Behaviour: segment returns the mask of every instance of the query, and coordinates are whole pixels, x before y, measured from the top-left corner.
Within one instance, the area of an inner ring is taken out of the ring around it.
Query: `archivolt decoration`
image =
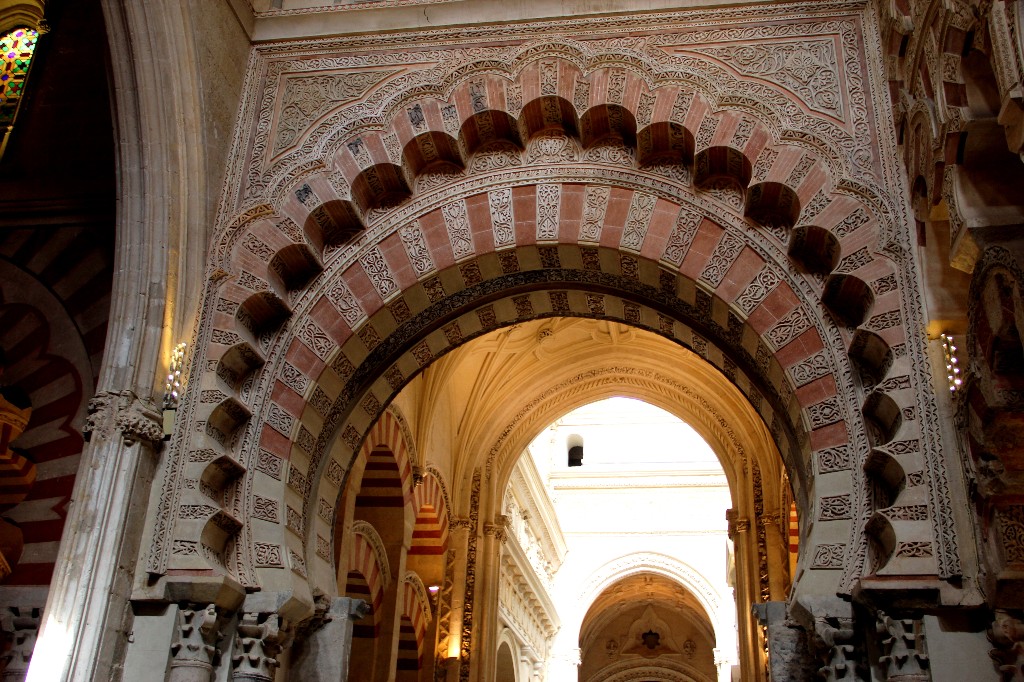
[[[802,512],[816,518],[805,565],[843,592],[866,572],[950,577],[960,567],[936,438],[936,413],[920,329],[921,302],[894,165],[888,154],[894,143],[870,122],[884,113],[865,93],[883,91],[878,65],[861,57],[859,43],[877,44],[877,28],[863,24],[859,3],[839,2],[802,14],[784,5],[772,7],[778,22],[758,27],[731,25],[729,11],[720,11],[718,28],[690,25],[683,14],[658,15],[639,38],[618,38],[604,32],[630,19],[599,20],[570,36],[558,21],[524,31],[557,33],[507,47],[477,47],[491,28],[468,30],[460,42],[412,52],[355,38],[338,44],[261,46],[252,60],[246,91],[260,93],[242,112],[198,336],[191,384],[165,473],[148,570],[159,575],[172,568],[232,575],[246,586],[285,590],[297,580],[332,593],[331,528],[314,510],[333,503],[366,433],[398,390],[432,360],[476,336],[524,320],[550,316],[582,316],[620,321],[670,338],[709,361],[735,383],[765,421],[787,465]],[[294,505],[294,525],[252,518],[255,481]],[[738,37],[770,44],[810,35],[808,51],[737,50],[727,46]],[[812,492],[823,478],[851,511],[842,518],[829,517]],[[881,511],[911,498],[929,506],[925,517],[895,522]],[[258,543],[281,548],[279,566],[256,566],[251,550]],[[898,551],[910,539],[926,547],[910,554]],[[395,36],[397,42],[431,39],[425,33]],[[868,496],[868,485],[880,485],[889,495]],[[888,541],[868,544],[864,530]],[[208,488],[179,485],[199,478]]]

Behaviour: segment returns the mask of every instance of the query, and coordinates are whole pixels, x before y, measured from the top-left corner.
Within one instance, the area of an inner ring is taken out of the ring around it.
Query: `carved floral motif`
[[[134,392],[126,390],[119,393],[101,392],[89,401],[88,414],[83,431],[85,438],[90,441],[95,437],[106,440],[118,433],[123,437],[125,444],[131,446],[138,442],[143,442],[153,447],[159,446],[163,438],[162,421],[158,410],[152,401],[138,397]]]

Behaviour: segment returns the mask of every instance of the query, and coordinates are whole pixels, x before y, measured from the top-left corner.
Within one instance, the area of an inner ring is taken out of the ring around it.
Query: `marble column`
[[[738,604],[752,605],[760,601],[757,594],[758,570],[758,551],[755,536],[750,532],[751,528],[750,520],[742,517],[734,510],[727,510],[728,533],[735,546],[735,584],[736,600]],[[758,633],[752,618],[749,613],[738,613],[738,633],[740,645],[740,655],[741,673],[744,680],[763,680],[764,674],[758,642]]]
[[[769,576],[769,593],[772,601],[782,601],[786,599],[788,590],[789,554],[787,537],[783,530],[783,521],[787,518],[780,511],[774,511],[763,515],[760,520],[765,532],[766,547]]]
[[[496,672],[496,658],[498,627],[497,617],[499,601],[499,586],[502,547],[507,539],[509,519],[502,515],[498,515],[493,522],[483,524],[483,534],[477,559],[475,602],[474,606],[478,615],[474,623],[473,636],[472,680],[483,682],[494,679]]]
[[[291,678],[305,682],[346,682],[349,678],[349,663],[354,622],[367,615],[370,607],[366,601],[345,597],[331,599],[329,606],[315,616],[317,622],[307,625],[302,636],[297,638],[292,648],[293,656],[290,674]]]
[[[469,570],[468,554],[469,534],[473,524],[469,518],[457,517],[451,520],[449,528],[449,556],[446,571],[445,583],[438,597],[438,633],[434,680],[438,682],[455,682],[459,681],[464,608],[466,593],[466,581]]]

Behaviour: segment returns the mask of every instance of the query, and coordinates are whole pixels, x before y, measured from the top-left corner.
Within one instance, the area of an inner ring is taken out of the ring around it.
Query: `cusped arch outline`
[[[334,355],[331,360],[331,346],[337,344],[344,344],[346,339],[352,340],[353,336],[352,332],[344,333],[340,338],[338,334],[341,330],[336,322],[330,323],[336,330],[333,335],[320,326],[322,323],[318,323],[308,318],[307,307],[310,304],[302,301],[315,301],[307,297],[299,297],[296,301],[296,308],[300,310],[300,314],[308,321],[303,325],[297,327],[300,329],[298,338],[292,337],[284,337],[280,340],[270,341],[270,345],[267,348],[268,353],[277,357],[281,357],[282,351],[288,347],[296,349],[300,348],[296,344],[297,340],[303,347],[311,349],[314,353],[323,353],[321,356],[323,363],[322,367],[330,365],[332,371],[345,382],[352,377],[355,371],[355,366],[349,361],[339,355]],[[472,262],[468,261],[451,266],[443,271],[435,269],[426,271],[422,275],[424,279],[413,285],[414,289],[419,288],[427,294],[425,298],[429,299],[431,295],[426,289],[431,286],[431,282],[434,282],[447,271],[458,272],[458,276],[464,280],[474,281],[480,282],[480,285],[474,283],[472,287],[478,287],[482,284],[482,274],[480,267],[487,267],[494,272],[495,264],[494,260],[487,261],[485,258],[481,260],[487,254],[476,254],[476,260],[477,264],[474,268]],[[387,305],[380,308],[372,314],[372,310],[360,310],[356,318],[366,322],[359,324],[355,323],[358,334],[353,335],[359,338],[359,343],[370,343],[376,347],[377,341],[372,339],[373,333],[370,327],[375,327],[378,323],[372,319],[373,315],[378,314],[386,314],[390,315],[392,319],[397,319],[396,314],[404,319],[408,317],[412,312],[412,307],[407,303],[407,308],[399,312],[399,308],[395,307],[399,301],[390,295]],[[319,291],[319,296],[323,297],[329,293],[328,299],[331,300],[336,309],[338,305],[345,305],[345,300],[353,300],[355,299],[345,298],[350,296],[350,291],[343,286],[338,287],[338,277],[341,272],[332,271],[328,272],[324,283],[316,289]],[[641,246],[641,254],[639,257],[626,251],[618,252],[617,254],[620,261],[620,265],[617,269],[623,270],[624,267],[630,272],[635,272],[639,273],[648,266],[641,267],[641,262],[646,262],[642,256],[643,252]],[[660,316],[655,312],[653,317],[648,317],[649,321],[645,324],[658,333],[667,334],[675,334],[674,323],[669,322],[673,319],[673,315]],[[517,248],[513,254],[505,253],[504,256],[511,256],[516,259],[520,259],[520,254],[529,259],[536,259],[539,253],[547,254],[541,257],[552,256],[556,260],[560,257],[550,251],[551,247],[524,247]],[[699,205],[687,204],[685,209],[681,208],[679,215],[694,216],[694,221],[686,224],[688,229],[690,224],[695,231],[700,225],[701,220],[705,219],[707,209]],[[312,447],[312,455],[316,456],[316,453],[322,453],[326,443],[325,438],[330,438],[334,427],[325,430],[321,430],[315,440],[319,443]],[[275,431],[287,437],[291,437],[291,428],[290,424],[294,424],[294,419],[288,419],[279,420],[279,427],[274,427]],[[597,249],[589,252],[585,250],[591,247],[584,247],[580,254],[579,259],[573,256],[574,266],[579,267],[576,263],[580,263],[582,259],[595,255],[600,259],[602,249]],[[670,260],[666,263],[663,257],[663,264],[659,264],[654,272],[659,272],[667,265],[672,268],[678,261],[681,265],[687,249],[682,249],[678,260]],[[342,406],[337,406],[330,408],[326,408],[321,411],[321,417],[316,418],[322,420],[325,418],[336,419],[338,414],[337,409]],[[812,306],[812,310],[803,317],[815,325],[822,325],[820,312],[814,311]],[[320,371],[314,371],[312,374],[306,373],[306,378],[300,387],[304,393],[310,381],[317,382],[316,373]],[[387,399],[383,396],[374,398],[363,404],[364,409],[373,411],[374,403],[379,404],[382,398]],[[514,266],[518,273],[512,273],[502,276],[511,276],[512,280],[521,279],[523,275],[522,272],[522,262]],[[599,274],[601,267],[600,265],[594,272],[594,274],[587,275],[596,282],[602,278],[607,279],[608,274]],[[679,221],[674,223],[671,220],[660,228],[664,232],[669,230],[671,238],[671,230],[680,225]],[[295,456],[292,460],[294,468],[296,462],[301,463],[304,457],[308,458],[310,454],[309,452],[301,454],[296,451]],[[783,270],[781,273],[774,275],[774,280],[771,287],[777,287],[786,276]],[[400,384],[411,376],[408,372],[405,373],[399,372],[396,380],[396,386]],[[664,287],[664,283],[657,283],[651,282],[648,286],[654,289],[646,290],[657,296],[656,292],[658,287]],[[637,321],[631,321],[627,307],[626,303],[623,303],[624,321],[634,323]],[[360,267],[366,271],[369,262],[365,257],[357,261]],[[701,315],[691,312],[687,314],[676,315],[680,318],[696,318]],[[338,398],[329,395],[326,402],[322,399],[321,401],[325,406],[333,400],[334,403],[339,403]],[[351,441],[353,437],[351,432],[342,433],[344,441]],[[378,251],[375,255],[377,265],[382,263],[386,267],[386,261],[382,261],[380,257],[381,255]],[[760,258],[763,256],[767,258],[766,263],[771,260],[771,255],[767,252],[763,252],[757,256]],[[819,337],[827,337],[826,327],[820,327]],[[843,359],[843,351],[838,349],[840,354],[834,356],[842,363],[846,363]],[[348,468],[345,462],[337,462],[335,466],[340,466],[344,469]],[[806,290],[806,285],[802,285],[794,279],[793,284],[799,288],[804,287]],[[655,230],[650,229],[648,224],[648,231],[645,239],[650,237]],[[586,314],[596,314],[591,310],[584,309],[579,312]],[[765,357],[769,357],[774,353],[769,349],[765,349]],[[852,410],[848,410],[848,414],[853,414],[856,420],[856,407]],[[786,337],[775,335],[776,341],[775,346],[779,343],[778,339],[783,339]],[[621,284],[624,282],[620,273],[616,281]],[[631,303],[631,309],[639,311],[635,303]],[[281,361],[278,359],[276,367],[287,367],[288,365],[280,365]],[[752,248],[757,246],[746,242],[745,247]],[[536,263],[527,263],[527,267],[537,267]],[[319,541],[317,540],[315,546],[311,541],[308,546],[314,546],[318,547]],[[635,290],[637,285],[630,284],[629,288]],[[395,288],[393,293],[398,294],[402,290]],[[691,344],[695,342],[692,337],[687,342]],[[692,272],[698,276],[701,276],[702,272],[698,274],[696,270]],[[345,312],[341,310],[341,317],[345,318]],[[312,475],[319,476],[318,471],[314,471]],[[442,217],[440,225],[445,225],[444,220]],[[455,334],[454,329],[450,329],[450,333]],[[527,187],[531,186],[536,188],[538,185],[527,185]],[[445,341],[445,345],[453,345],[446,341]],[[717,274],[714,281],[719,281]],[[300,475],[307,477],[307,472]],[[462,201],[467,202],[468,200],[456,200],[457,202]],[[578,286],[576,285],[571,285],[570,289]],[[433,351],[427,353],[432,357]],[[720,336],[726,333],[723,329]],[[546,248],[550,250],[546,252],[542,250]],[[673,269],[668,269],[668,273],[672,272]],[[495,283],[492,287],[501,285]],[[725,343],[720,338],[719,343]],[[273,439],[279,439],[274,434]],[[722,229],[720,225],[715,229]],[[614,250],[607,253],[616,253]],[[387,324],[394,326],[393,322]],[[637,189],[633,189],[635,195]],[[489,195],[487,195],[487,201],[489,201]],[[358,300],[354,304],[359,305]],[[714,307],[714,301],[710,303]],[[390,377],[387,382],[391,383]],[[487,225],[489,227],[493,229],[493,226]],[[510,279],[506,281],[511,284]],[[790,286],[791,292],[794,288]],[[312,523],[308,529],[311,530]],[[299,415],[292,415],[293,418]],[[583,271],[587,271],[585,266]],[[446,297],[447,292],[443,292]],[[707,335],[702,337],[707,339]],[[295,385],[293,381],[290,385]],[[607,281],[606,284],[600,286],[607,286]],[[538,252],[533,251],[536,248]],[[452,256],[446,256],[448,259]],[[767,272],[770,268],[764,270]],[[781,270],[775,270],[776,273]],[[699,305],[705,305],[704,302]],[[347,428],[342,431],[348,431]],[[317,457],[323,457],[323,454]],[[753,366],[754,362],[749,365]],[[676,211],[673,207],[672,211]],[[715,232],[720,234],[723,232]],[[634,277],[637,275],[629,275]],[[395,283],[394,287],[398,287]],[[741,245],[745,243],[740,242]]]
[[[652,573],[676,582],[696,597],[708,618],[712,622],[716,639],[716,646],[721,649],[729,649],[735,642],[735,621],[722,617],[725,607],[723,597],[702,574],[681,560],[658,553],[636,553],[614,559],[594,571],[583,583],[577,592],[578,611],[572,619],[563,618],[563,626],[578,639],[585,615],[599,596],[615,584],[629,577],[645,573]]]
[[[785,105],[786,95],[769,90],[747,98],[734,94],[742,90],[735,75],[693,55],[686,58],[668,56],[655,50],[644,51],[618,48],[613,52],[602,52],[584,44],[573,44],[560,38],[558,43],[547,39],[512,48],[491,48],[495,55],[483,58],[475,57],[464,64],[449,63],[446,70],[436,66],[417,74],[407,74],[377,91],[359,109],[374,114],[360,122],[358,116],[341,119],[336,115],[325,117],[318,132],[310,133],[312,139],[321,138],[319,142],[307,142],[289,165],[275,164],[257,184],[261,188],[279,187],[317,164],[309,158],[331,159],[353,138],[378,131],[383,135],[395,116],[407,109],[417,98],[436,97],[454,107],[458,118],[453,128],[457,129],[477,111],[453,99],[456,89],[465,87],[470,79],[488,75],[496,75],[523,91],[522,77],[540,60],[552,59],[581,74],[584,79],[609,68],[627,71],[643,81],[648,92],[655,93],[665,88],[691,90],[713,110],[731,106],[762,122],[776,146],[785,141],[802,146],[820,157],[835,181],[850,174],[846,158],[836,150],[849,147],[852,141],[818,140],[805,129],[799,134],[788,134],[780,122],[800,115]],[[571,100],[574,88],[556,85],[555,91]],[[622,102],[637,118],[639,102]],[[525,101],[508,113],[517,115]],[[279,198],[284,196],[279,188],[270,192]],[[345,133],[339,126],[342,120],[353,121],[344,126]],[[774,109],[766,107],[765,100],[773,100]],[[434,73],[440,81],[427,84]],[[703,71],[716,70],[713,78]],[[837,128],[836,133],[842,138],[846,133]],[[264,99],[269,103],[274,98],[268,94]],[[597,104],[618,104],[600,100]]]

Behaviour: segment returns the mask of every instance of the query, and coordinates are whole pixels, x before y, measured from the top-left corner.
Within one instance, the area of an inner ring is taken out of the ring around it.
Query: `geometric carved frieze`
[[[599,185],[589,185],[585,188],[583,207],[583,214],[579,234],[580,241],[598,242],[600,238],[610,193],[610,187]]]
[[[806,409],[812,429],[816,429],[843,420],[844,412],[837,397],[834,396],[830,398],[810,406]]]
[[[628,213],[626,223],[624,227],[620,244],[622,248],[634,251],[639,251],[641,247],[648,228],[657,199],[652,195],[637,191],[633,196]]]
[[[736,299],[736,304],[745,313],[749,315],[774,289],[781,282],[781,278],[774,269],[766,264],[758,273],[742,294]]]
[[[1019,566],[1024,565],[1024,506],[1015,505],[996,509],[996,516],[998,528],[998,535],[1006,564]]]
[[[833,373],[833,369],[825,351],[820,351],[814,355],[803,360],[787,370],[793,379],[795,386],[800,387],[822,377]]]
[[[784,318],[765,334],[769,342],[777,349],[781,348],[812,326],[811,322],[804,307],[800,306],[792,311]]]

